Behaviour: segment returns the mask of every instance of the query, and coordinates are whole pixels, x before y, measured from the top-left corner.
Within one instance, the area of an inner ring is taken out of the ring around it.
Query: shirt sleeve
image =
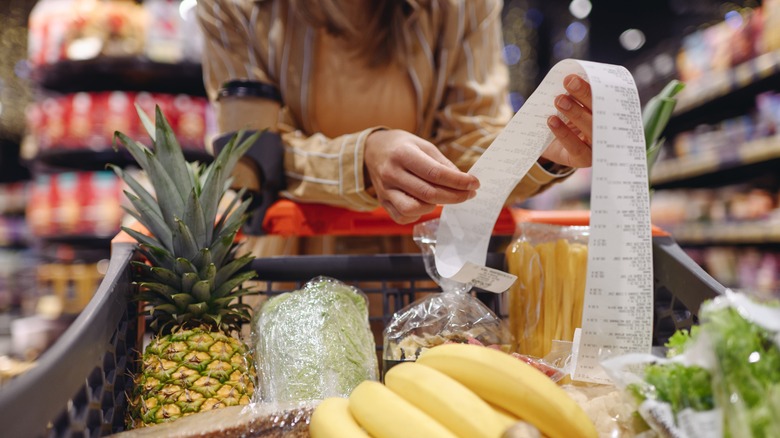
[[[372,127],[359,132],[330,138],[318,133],[308,137],[293,125],[292,118],[285,109],[280,124],[280,129],[285,146],[284,166],[287,184],[287,188],[281,195],[300,202],[312,202],[329,204],[359,211],[365,211],[377,208],[379,204],[376,198],[368,194],[366,190],[364,167],[364,155],[366,138],[373,132],[385,128],[381,127]]]
[[[510,120],[512,113],[508,97],[509,73],[503,58],[503,43],[501,19],[502,2],[498,0],[464,1],[466,11],[457,18],[464,30],[461,38],[450,49],[451,71],[441,106],[436,115],[436,127],[434,143],[440,147],[445,155],[465,172],[470,168]],[[535,163],[513,191],[508,202],[519,202],[538,193],[563,180],[575,170],[570,168],[561,172],[551,173],[544,169],[539,163]]]
[[[225,83],[232,80],[247,80],[267,83],[278,86],[278,82],[268,74],[268,59],[260,49],[267,46],[268,37],[256,31],[256,20],[251,19],[255,9],[260,7],[257,3],[249,1],[242,2],[219,0],[199,0],[197,4],[197,18],[204,37],[204,44],[202,61],[205,88],[210,99],[216,101],[220,87]]]
[[[198,19],[205,38],[203,62],[205,87],[217,113],[217,123],[221,134],[237,131],[241,129],[260,130],[268,128],[281,134],[284,145],[284,170],[287,188],[281,195],[298,201],[324,203],[356,210],[368,210],[378,207],[378,201],[365,191],[363,156],[366,137],[378,127],[335,138],[328,138],[320,134],[308,136],[303,133],[289,109],[282,104],[269,104],[268,100],[245,97],[224,99],[219,97],[219,91],[223,84],[236,80],[246,80],[266,83],[279,87],[279,80],[272,75],[274,61],[268,54],[269,40],[268,23],[275,19],[284,20],[287,10],[275,10],[282,2],[269,2],[264,6],[251,1],[198,0]]]

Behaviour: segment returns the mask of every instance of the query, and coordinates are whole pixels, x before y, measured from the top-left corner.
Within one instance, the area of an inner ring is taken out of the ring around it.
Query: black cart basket
[[[132,291],[130,263],[136,256],[134,244],[114,242],[108,272],[90,303],[59,340],[41,356],[34,368],[0,388],[0,435],[11,437],[59,436],[66,437],[98,437],[123,430],[129,389],[140,346],[139,326],[144,320],[139,314],[138,304],[130,300]],[[279,293],[294,289],[314,277],[324,275],[355,285],[368,294],[382,294],[383,321],[385,325],[394,313],[416,299],[418,293],[434,291],[421,254],[383,254],[379,255],[345,255],[272,257],[255,259],[251,267],[265,287],[264,293]],[[696,323],[696,314],[702,302],[723,292],[724,288],[692,261],[670,236],[655,236],[653,242],[655,303],[654,314],[654,345],[662,345],[676,329],[687,328]],[[488,266],[504,269],[504,253],[496,252],[488,255]],[[498,303],[488,302],[495,310]]]

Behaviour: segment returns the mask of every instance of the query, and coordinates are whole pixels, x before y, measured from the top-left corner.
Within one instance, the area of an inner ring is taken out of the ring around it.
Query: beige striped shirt
[[[327,203],[355,210],[366,210],[378,207],[377,199],[365,190],[363,155],[366,137],[381,126],[362,126],[354,131],[330,138],[317,130],[312,108],[315,59],[320,33],[300,19],[284,0],[198,0],[198,17],[205,36],[204,59],[204,80],[209,97],[214,101],[221,132],[228,132],[243,128],[264,129],[262,120],[273,120],[285,146],[286,197],[303,202]],[[467,171],[512,116],[508,100],[508,72],[502,56],[501,0],[432,0],[430,7],[422,8],[413,0],[405,0],[411,6],[407,26],[414,42],[406,68],[414,93],[415,134],[434,143],[461,169]],[[217,101],[218,90],[225,82],[239,79],[271,83],[280,89],[284,104],[280,109],[252,99]],[[519,184],[510,201],[518,201],[539,192],[569,174],[551,174],[537,163]],[[334,86],[344,90],[329,90],[329,95],[348,95],[354,92],[345,81],[333,81]],[[333,111],[340,111],[334,102]],[[384,102],[373,102],[381,107]]]

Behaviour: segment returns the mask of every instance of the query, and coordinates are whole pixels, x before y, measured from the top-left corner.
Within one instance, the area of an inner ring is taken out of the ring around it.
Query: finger
[[[435,185],[409,172],[400,172],[393,176],[391,183],[393,187],[406,193],[410,196],[422,202],[434,205],[461,203],[476,196],[476,190],[461,190]]]
[[[587,138],[582,140],[589,142],[592,137],[592,126],[593,118],[592,113],[573,100],[571,97],[564,95],[558,95],[554,102],[557,109]]]
[[[428,155],[423,153],[423,159],[412,159],[402,165],[404,168],[408,169],[411,173],[433,185],[458,190],[476,190],[479,186],[479,182],[476,177],[451,167],[444,165]]]
[[[590,84],[576,74],[572,74],[564,77],[564,87],[571,96],[589,110],[592,110],[592,94]]]
[[[437,147],[432,144],[428,142],[424,142],[419,145],[420,149],[425,153],[438,162],[450,168],[455,170],[459,170],[457,166],[442,153]]]
[[[424,214],[430,213],[436,208],[436,204],[430,204],[415,198],[400,190],[394,189],[385,191],[385,197],[383,204],[396,222],[401,223],[409,223],[418,220]]]
[[[592,163],[592,151],[590,147],[559,118],[556,116],[550,116],[547,121],[549,127],[554,135],[558,145],[552,144],[548,150],[557,146],[562,150],[556,151],[558,156],[547,156],[550,160],[572,167],[589,167]]]
[[[385,201],[381,203],[381,204],[393,221],[399,224],[407,224],[416,221],[419,217],[416,219],[409,217],[402,216],[394,206],[389,202]]]

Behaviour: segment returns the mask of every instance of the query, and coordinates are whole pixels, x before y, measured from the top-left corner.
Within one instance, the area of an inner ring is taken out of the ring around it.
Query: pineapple
[[[116,137],[128,150],[148,176],[156,195],[156,199],[128,173],[115,166],[114,170],[126,183],[131,190],[124,192],[134,208],[126,210],[149,231],[150,236],[131,229],[122,228],[138,241],[140,252],[149,263],[133,262],[134,283],[138,285],[139,299],[146,302],[152,319],[153,339],[143,353],[141,368],[134,378],[134,391],[130,398],[128,427],[140,427],[169,421],[198,412],[233,405],[248,404],[254,391],[255,371],[248,347],[236,337],[242,324],[250,320],[249,305],[238,302],[237,298],[252,292],[241,286],[255,274],[242,269],[253,259],[250,255],[237,257],[234,239],[245,220],[249,200],[239,204],[242,192],[232,200],[223,214],[219,215],[219,204],[227,190],[232,169],[254,140],[250,138],[240,144],[235,137],[208,166],[187,163],[169,124],[157,107],[155,124],[139,109],[139,116],[153,140],[153,151],[117,131]]]

